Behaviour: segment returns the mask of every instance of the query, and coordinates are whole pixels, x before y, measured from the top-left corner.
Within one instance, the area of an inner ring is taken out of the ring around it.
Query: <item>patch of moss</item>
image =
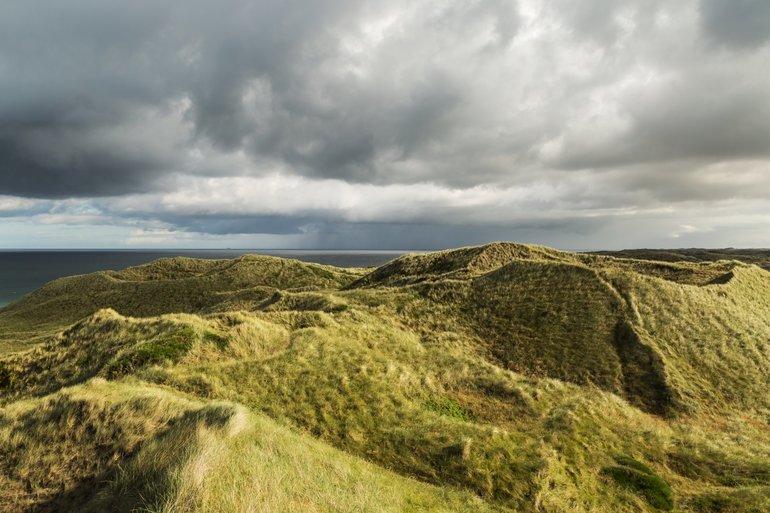
[[[617,484],[643,496],[650,505],[661,510],[670,511],[674,508],[673,492],[668,482],[656,474],[646,465],[628,456],[619,456],[614,459],[619,464],[603,468],[603,473],[612,478]]]
[[[425,402],[425,408],[430,411],[448,417],[467,422],[471,420],[471,414],[467,411],[458,403],[454,400],[449,398],[441,397],[442,398],[431,399]]]
[[[167,361],[176,362],[191,349],[196,338],[196,333],[192,328],[184,327],[168,333],[161,334],[154,338],[139,344],[121,353],[105,367],[105,372],[108,377],[113,377],[121,375],[144,366],[162,363]]]

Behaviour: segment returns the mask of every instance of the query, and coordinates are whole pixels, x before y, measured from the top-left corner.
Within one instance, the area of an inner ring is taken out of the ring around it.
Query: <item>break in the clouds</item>
[[[0,245],[249,245],[343,247],[435,247],[513,238],[577,248],[653,245],[770,245],[770,4],[764,0],[639,1],[503,0],[433,1],[297,0],[145,1],[77,0],[35,1],[7,0],[0,19]]]

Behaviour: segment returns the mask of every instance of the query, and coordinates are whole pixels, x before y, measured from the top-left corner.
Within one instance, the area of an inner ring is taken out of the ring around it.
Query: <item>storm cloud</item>
[[[764,0],[637,1],[499,0],[438,1],[296,0],[148,1],[78,0],[36,1],[8,0],[0,17],[0,199],[0,217],[25,218],[31,227],[55,224],[128,227],[141,233],[176,233],[183,238],[256,235],[292,236],[291,244],[393,247],[429,240],[430,247],[482,241],[489,238],[515,238],[572,246],[615,247],[628,227],[660,222],[659,234],[643,229],[628,244],[678,243],[727,225],[735,235],[713,242],[770,246],[770,236],[760,235],[770,213],[770,12]]]

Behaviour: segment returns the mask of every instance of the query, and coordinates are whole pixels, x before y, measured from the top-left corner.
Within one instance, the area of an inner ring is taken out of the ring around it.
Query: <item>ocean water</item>
[[[388,251],[304,250],[135,250],[113,251],[104,250],[94,251],[79,250],[47,251],[40,250],[20,251],[0,250],[0,307],[23,296],[54,279],[66,276],[89,273],[101,270],[117,270],[149,262],[157,259],[178,256],[215,259],[232,258],[248,253],[267,254],[306,261],[343,267],[368,267],[379,266],[401,255],[405,251]]]

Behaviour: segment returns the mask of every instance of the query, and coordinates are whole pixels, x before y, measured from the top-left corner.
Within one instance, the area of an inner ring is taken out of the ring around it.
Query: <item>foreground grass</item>
[[[646,262],[560,252],[540,247],[497,244],[402,258],[367,275],[296,262],[254,258],[213,265],[175,259],[112,274],[108,285],[97,275],[59,281],[0,312],[5,333],[33,332],[0,358],[0,452],[8,463],[0,468],[0,510],[129,511],[142,508],[152,511],[611,511],[766,512],[770,498],[770,273],[735,261],[706,264]]]
[[[111,383],[98,379],[40,399],[19,402],[0,410],[0,454],[3,458],[0,486],[0,511],[18,511],[30,507],[53,511],[138,511],[166,512],[189,511],[224,512],[274,511],[289,512],[324,511],[485,511],[485,505],[470,494],[436,488],[402,477],[345,454],[230,403],[194,401],[164,390],[131,381]]]

